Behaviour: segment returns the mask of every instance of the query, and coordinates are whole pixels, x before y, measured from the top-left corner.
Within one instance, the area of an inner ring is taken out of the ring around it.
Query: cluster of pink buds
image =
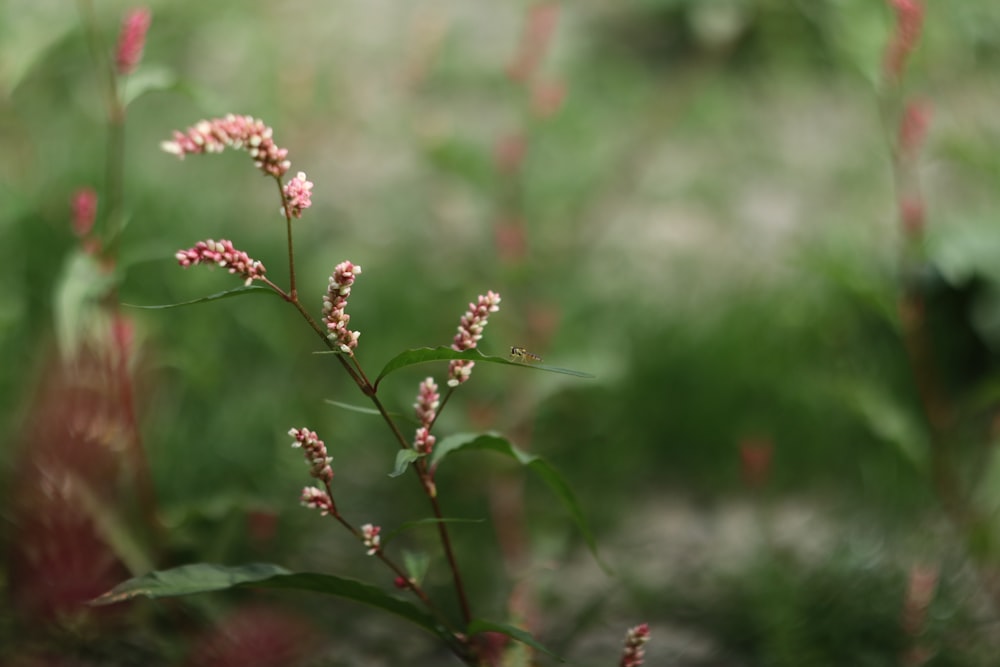
[[[486,296],[480,295],[475,303],[469,303],[469,309],[462,317],[451,348],[457,351],[463,351],[476,348],[485,328],[489,314],[498,311],[501,298],[499,294],[489,291]],[[448,386],[456,387],[468,380],[474,365],[473,361],[457,360],[452,360],[449,365],[449,373]]]
[[[124,18],[119,36],[116,57],[116,63],[119,74],[125,75],[133,72],[141,59],[146,39],[146,35],[151,23],[151,11],[146,8],[132,9]]]
[[[367,555],[374,555],[379,551],[381,542],[380,534],[381,530],[380,526],[369,524],[365,524],[361,526],[361,530],[364,544],[367,549]]]
[[[332,460],[328,455],[324,442],[318,438],[316,433],[306,428],[293,428],[287,433],[296,440],[291,445],[295,448],[302,447],[306,460],[310,465],[310,472],[311,476],[326,483],[332,481],[334,474],[330,465]]]
[[[328,331],[327,338],[338,343],[341,351],[351,356],[358,343],[360,331],[351,331],[347,327],[351,317],[345,313],[348,298],[356,275],[361,274],[361,267],[348,261],[344,261],[336,266],[334,272],[330,278],[327,292],[323,298],[323,319]]]
[[[227,148],[246,149],[253,159],[255,166],[267,174],[280,178],[290,169],[290,162],[287,158],[288,149],[279,148],[272,139],[273,130],[261,121],[250,116],[239,116],[230,114],[222,118],[201,121],[184,132],[175,131],[172,140],[160,143],[162,149],[181,158],[188,154],[218,153]]]
[[[320,510],[321,516],[332,515],[336,515],[336,508],[331,498],[327,492],[312,486],[303,488],[300,501],[303,506]]]
[[[422,425],[417,429],[414,444],[415,451],[421,454],[430,454],[436,441],[436,437],[429,432],[436,418],[436,412],[440,404],[440,396],[437,386],[432,377],[427,377],[419,386],[417,401],[414,405],[417,417]]]
[[[227,240],[215,241],[210,239],[205,241],[198,242],[194,247],[178,251],[175,256],[181,266],[185,268],[193,265],[206,263],[215,264],[228,269],[229,273],[238,275],[245,279],[245,284],[249,286],[254,279],[264,279],[266,269],[261,262],[251,259],[245,252],[235,249],[231,241]]]
[[[301,218],[303,211],[311,206],[311,191],[314,184],[310,181],[308,181],[305,172],[299,171],[296,176],[283,186],[284,205],[281,210],[281,214],[297,218]]]
[[[650,637],[648,624],[644,623],[631,628],[627,631],[620,663],[620,667],[639,667],[644,663],[645,653],[645,644],[649,642]]]

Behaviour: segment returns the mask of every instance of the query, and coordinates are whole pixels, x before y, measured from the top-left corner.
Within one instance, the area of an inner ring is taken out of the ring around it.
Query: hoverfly
[[[510,357],[511,361],[518,361],[526,363],[538,363],[542,362],[542,358],[537,355],[527,351],[525,347],[513,346],[510,349]]]

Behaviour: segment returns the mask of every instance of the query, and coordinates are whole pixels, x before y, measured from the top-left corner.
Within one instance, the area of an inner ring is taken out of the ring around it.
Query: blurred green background
[[[223,271],[178,268],[172,254],[200,240],[226,238],[266,265],[277,284],[287,281],[283,223],[272,186],[237,152],[178,161],[158,148],[173,130],[231,112],[261,117],[314,185],[312,208],[295,224],[299,292],[317,315],[330,271],[345,258],[363,266],[350,301],[351,326],[362,330],[358,356],[370,375],[401,349],[449,343],[465,304],[490,288],[504,295],[480,348],[496,355],[523,343],[551,364],[595,373],[591,381],[482,364],[442,414],[440,433],[495,427],[553,463],[575,489],[617,577],[604,577],[548,490],[530,478],[524,487],[531,566],[505,570],[490,522],[454,531],[482,615],[503,618],[512,585],[523,584],[535,593],[540,635],[580,664],[613,664],[626,625],[652,623],[651,665],[894,665],[907,645],[899,625],[908,568],[921,562],[940,565],[940,582],[927,630],[935,665],[988,665],[997,619],[978,596],[959,533],[944,522],[929,481],[927,435],[896,319],[899,244],[889,149],[894,130],[879,119],[878,80],[893,13],[875,0],[584,0],[553,4],[553,34],[526,81],[515,76],[531,2],[291,2],[155,3],[143,64],[125,87],[150,89],[128,106],[121,301],[128,304],[174,303],[235,286]],[[325,439],[334,458],[338,503],[347,515],[388,526],[426,515],[415,484],[387,478],[396,451],[380,421],[323,402],[364,402],[291,308],[277,300],[244,298],[172,310],[122,309],[136,323],[139,369],[138,412],[168,546],[156,565],[267,560],[381,581],[385,575],[350,549],[345,536],[296,505],[305,471],[285,432],[306,424]],[[54,359],[58,299],[73,248],[69,199],[78,186],[103,187],[107,124],[97,72],[77,6],[67,2],[0,2],[0,235],[0,422],[10,444],[0,451],[5,479],[16,479],[24,439],[43,369]],[[972,396],[970,432],[986,434],[997,389],[1000,126],[997,113],[1000,6],[990,0],[928,4],[924,37],[904,85],[934,110],[920,173],[929,209],[926,285],[955,395]],[[418,646],[408,665],[441,659],[407,627],[342,603],[316,612],[318,626],[343,652],[317,664],[400,664],[397,652]],[[496,460],[465,455],[438,476],[446,515],[490,517],[487,489],[512,473]],[[963,476],[988,512],[1000,506],[1000,472],[988,436],[970,445]],[[150,612],[126,634],[163,665],[185,660],[185,645],[165,646],[163,622]],[[390,377],[381,390],[390,409],[409,414],[425,366]],[[750,484],[741,468],[741,442],[774,447],[765,482]],[[95,2],[103,49],[111,53],[125,3]],[[279,516],[276,538],[252,547],[244,515],[251,510]],[[447,597],[445,571],[438,567],[430,582]],[[99,634],[68,646],[117,644]],[[1,626],[12,638],[20,621],[13,614]],[[432,545],[431,534],[413,536],[413,548]],[[200,613],[214,619],[223,596]]]

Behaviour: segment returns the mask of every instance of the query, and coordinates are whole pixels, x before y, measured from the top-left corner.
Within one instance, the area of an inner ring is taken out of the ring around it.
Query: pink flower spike
[[[916,47],[921,35],[924,16],[924,7],[921,0],[888,0],[896,14],[896,22],[895,31],[886,49],[884,60],[884,70],[888,79],[896,81],[901,78],[910,55]]]
[[[644,664],[645,652],[645,644],[649,641],[650,637],[648,624],[645,623],[631,628],[627,631],[619,667],[639,667]]]
[[[314,184],[306,179],[306,173],[299,171],[296,176],[283,186],[284,201],[287,208],[287,214],[296,218],[301,218],[302,212],[311,206],[311,191]],[[281,214],[286,215],[285,208],[282,207]]]
[[[228,269],[229,273],[240,275],[248,286],[256,279],[263,279],[266,271],[265,267],[261,262],[251,259],[245,252],[235,249],[231,241],[227,240],[214,241],[210,239],[205,241],[200,241],[194,247],[178,251],[175,256],[181,266],[185,268],[193,265],[206,263],[215,264]]]
[[[116,63],[119,74],[126,75],[133,72],[142,58],[147,32],[151,23],[151,12],[147,7],[130,10],[123,20],[119,38],[116,56]]]
[[[486,296],[480,295],[475,303],[469,303],[469,309],[462,317],[451,348],[457,351],[463,351],[476,348],[487,322],[489,314],[498,311],[501,298],[499,294],[489,291]],[[474,365],[472,361],[454,360],[449,363],[449,378],[447,384],[451,387],[456,387],[468,380]]]
[[[361,274],[361,267],[349,261],[344,261],[336,266],[334,272],[330,278],[327,292],[323,298],[323,319],[328,331],[327,338],[332,341],[338,343],[341,351],[346,354],[353,356],[360,335],[360,331],[351,331],[347,327],[351,317],[345,313],[348,298],[356,275]]]
[[[220,153],[227,147],[239,150],[246,150],[253,159],[256,167],[266,174],[280,178],[290,169],[290,162],[287,158],[288,149],[279,148],[272,139],[273,130],[261,121],[250,116],[238,116],[230,114],[222,118],[201,121],[183,133],[175,130],[172,141],[161,142],[161,149],[182,159],[188,154]]]
[[[431,376],[420,383],[417,400],[414,407],[421,426],[417,429],[414,441],[414,450],[422,454],[430,454],[436,441],[435,436],[431,435],[430,428],[436,418],[436,412],[440,404],[440,396],[437,385]]]
[[[381,530],[380,526],[369,524],[365,524],[361,526],[364,546],[368,547],[366,554],[370,556],[376,554],[380,549],[380,543],[381,539],[379,534]]]
[[[332,500],[326,492],[316,487],[309,486],[303,488],[300,500],[301,505],[320,510],[321,516],[332,515],[336,515],[336,509]]]
[[[98,201],[97,194],[92,188],[79,188],[73,195],[71,200],[72,208],[72,224],[74,233],[79,237],[87,236],[93,227],[95,221]]]
[[[293,428],[287,433],[296,440],[291,444],[293,448],[302,447],[306,460],[310,465],[310,472],[311,476],[326,483],[332,481],[334,474],[330,465],[332,459],[328,455],[324,442],[318,438],[316,433],[306,428]]]

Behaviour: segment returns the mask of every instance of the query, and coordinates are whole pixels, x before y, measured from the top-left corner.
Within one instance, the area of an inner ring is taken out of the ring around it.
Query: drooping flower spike
[[[225,239],[217,241],[209,239],[205,241],[201,241],[191,248],[178,251],[175,256],[181,266],[185,268],[199,264],[215,264],[227,269],[231,273],[243,277],[246,285],[250,285],[254,279],[264,279],[266,269],[262,263],[249,257],[245,252],[235,249],[231,241]]]
[[[485,328],[489,314],[498,311],[501,298],[498,293],[490,291],[485,295],[480,295],[475,303],[469,303],[469,309],[462,317],[451,348],[457,351],[463,351],[476,348]],[[447,383],[451,387],[456,387],[469,379],[474,361],[458,360],[452,360],[449,365],[449,378]]]
[[[318,438],[316,433],[306,428],[293,428],[287,433],[294,438],[293,448],[302,447],[306,461],[310,464],[310,472],[311,476],[326,483],[332,481],[334,473],[330,465],[332,459],[328,455],[324,442]]]
[[[184,132],[175,131],[172,140],[161,142],[161,149],[182,159],[188,154],[218,153],[228,148],[247,151],[253,159],[256,167],[266,174],[281,178],[289,169],[291,164],[287,157],[287,149],[279,148],[273,140],[273,130],[260,120],[248,115],[240,116],[230,114],[225,117],[201,121]]]

